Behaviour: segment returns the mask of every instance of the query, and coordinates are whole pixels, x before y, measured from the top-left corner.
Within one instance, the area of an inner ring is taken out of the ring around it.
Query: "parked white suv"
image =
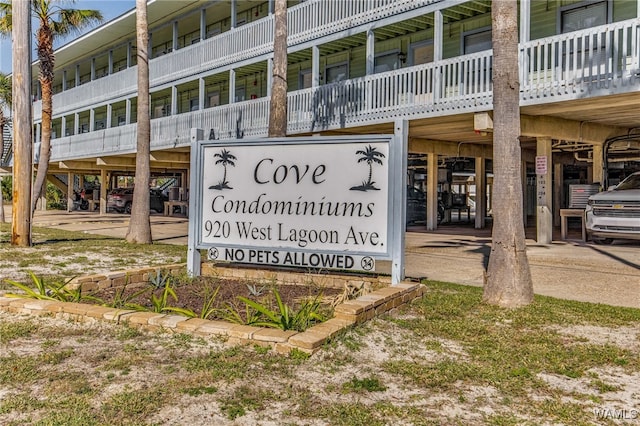
[[[588,204],[585,212],[587,233],[595,243],[611,243],[614,238],[627,239],[640,239],[640,172],[636,172],[626,178],[618,185],[605,192],[598,193],[589,197]]]

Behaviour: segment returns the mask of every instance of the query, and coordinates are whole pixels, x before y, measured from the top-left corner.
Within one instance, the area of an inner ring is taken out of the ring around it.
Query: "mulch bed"
[[[231,304],[238,311],[244,311],[244,304],[237,299],[240,296],[253,300],[277,310],[274,289],[278,292],[283,302],[293,309],[297,309],[303,301],[320,297],[323,301],[323,305],[330,309],[331,301],[344,292],[334,288],[305,285],[263,285],[248,281],[223,279],[208,277],[198,277],[187,283],[174,283],[172,287],[177,295],[177,301],[170,297],[169,306],[190,309],[199,315],[206,296],[218,291],[213,306],[221,311],[226,310]],[[90,294],[102,300],[108,305],[115,299],[125,300],[152,309],[151,296],[162,297],[163,289],[155,289],[150,285],[146,287],[130,287],[122,289],[114,288],[106,289]],[[133,295],[145,288],[149,290],[135,297]]]

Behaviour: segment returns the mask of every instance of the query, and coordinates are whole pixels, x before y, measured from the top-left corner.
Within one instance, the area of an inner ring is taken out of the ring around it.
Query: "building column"
[[[434,61],[442,60],[443,40],[443,16],[441,10],[436,10],[434,13]]]
[[[603,170],[604,160],[603,145],[593,145],[593,152],[592,157],[593,161],[592,166],[592,183],[599,183],[600,187],[603,188],[605,183],[604,180],[604,168]]]
[[[206,9],[202,8],[200,12],[200,40],[202,41],[206,39]]]
[[[374,74],[375,66],[375,34],[373,30],[368,30],[366,34],[367,34],[366,48],[366,75],[370,75]]]
[[[131,99],[126,99],[125,102],[125,124],[130,124],[131,122],[131,110],[132,108],[131,103]]]
[[[198,107],[201,112],[205,107],[206,90],[206,86],[204,78],[199,78],[198,95]]]
[[[531,0],[520,0],[520,43],[526,42],[530,40],[530,34],[531,4]]]
[[[111,128],[112,124],[112,106],[111,104],[107,104],[106,109],[106,117],[105,128]]]
[[[62,116],[61,119],[61,133],[60,137],[65,137],[66,135],[66,116]]]
[[[179,35],[178,21],[174,21],[172,27],[172,51],[174,51],[178,50],[178,33]]]
[[[109,50],[108,55],[108,75],[114,74],[113,73],[113,50]]]
[[[233,29],[237,26],[237,0],[231,0],[230,24],[232,30]]]
[[[320,52],[318,46],[313,46],[312,49],[312,87],[318,87],[320,84]]]
[[[79,115],[78,113],[74,113],[74,133],[72,134],[76,135],[82,133],[80,132],[79,123]]]
[[[42,127],[41,123],[36,123],[35,128],[35,139],[36,143],[42,142],[41,141]]]
[[[426,199],[427,203],[426,207],[427,211],[426,220],[426,224],[427,230],[433,230],[437,229],[437,216],[438,198],[437,194],[438,178],[438,155],[435,153],[427,153],[427,178]]]
[[[80,84],[80,66],[78,65],[76,65],[75,70],[75,87],[78,87]]]
[[[563,178],[563,163],[554,163],[553,166],[554,173],[553,204],[553,222],[554,226],[558,227],[561,225],[560,220],[560,208],[562,204],[562,198],[564,185]]]
[[[267,97],[271,97],[272,92],[273,80],[273,58],[269,58],[268,60],[267,58],[267,72],[266,91],[266,95]]]
[[[475,157],[475,189],[476,193],[475,206],[475,229],[484,229],[486,216],[486,202],[487,198],[486,189],[486,162],[484,157]]]
[[[90,77],[90,81],[94,81],[96,78],[96,77],[95,58],[91,58]]]
[[[68,171],[67,176],[67,212],[71,212],[73,210],[73,206],[74,184],[74,174]]]
[[[106,169],[101,169],[100,174],[100,202],[99,207],[101,215],[107,213],[107,201],[108,181],[107,173]]]
[[[171,89],[171,102],[170,106],[171,110],[171,114],[169,115],[176,115],[178,112],[178,93],[177,86],[172,86]]]
[[[235,70],[231,69],[230,71],[229,69],[229,104],[235,103],[235,96],[236,78],[236,74]]]
[[[132,46],[132,45],[131,41],[130,43],[129,41],[127,44],[127,51],[126,66],[127,68],[131,67]]]
[[[552,212],[552,196],[553,194],[551,170],[552,172],[552,139],[549,137],[537,137],[537,144],[536,169],[536,182],[537,204],[536,214],[537,232],[537,242],[541,244],[549,244],[552,240],[553,221]]]
[[[62,85],[62,91],[66,91],[67,89],[67,70],[63,70]]]
[[[95,111],[92,107],[89,112],[90,113],[89,120],[89,132],[93,132],[95,129]]]

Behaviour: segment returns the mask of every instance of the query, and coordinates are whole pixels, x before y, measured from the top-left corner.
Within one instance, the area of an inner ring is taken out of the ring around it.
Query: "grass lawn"
[[[640,408],[640,310],[537,297],[530,307],[506,311],[481,304],[481,289],[426,280],[427,295],[408,306],[347,331],[310,357],[296,351],[286,358],[259,347],[228,347],[223,340],[206,340],[186,334],[147,333],[121,325],[100,323],[80,324],[53,318],[36,318],[0,312],[0,421],[4,425],[222,425],[226,424],[299,425],[523,425],[558,424],[571,425],[634,424]],[[0,243],[1,259],[30,259],[21,272],[36,268],[60,280],[109,266],[88,261],[78,270],[64,266],[59,270],[50,266],[63,264],[63,254],[93,259],[104,253],[119,253],[112,269],[121,269],[144,262],[179,261],[185,248],[160,245],[138,247],[116,239],[37,229],[34,248],[19,249]]]

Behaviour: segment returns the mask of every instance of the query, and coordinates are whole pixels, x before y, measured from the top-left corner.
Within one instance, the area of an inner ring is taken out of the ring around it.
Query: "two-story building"
[[[397,120],[407,120],[409,139],[408,184],[426,192],[426,228],[437,228],[437,195],[445,193],[448,220],[467,217],[459,210],[472,209],[474,227],[483,228],[491,214],[492,124],[491,0],[290,0],[288,10],[288,135],[392,133]],[[551,239],[539,231],[560,223],[560,209],[568,206],[569,184],[603,183],[605,178],[618,179],[640,167],[640,1],[520,0],[519,5],[522,174],[525,197],[525,215],[538,220],[538,239]],[[190,155],[190,128],[201,128],[209,139],[266,137],[273,63],[274,1],[212,0],[150,1],[148,7],[150,36],[151,126],[151,163],[153,175],[176,176],[180,186],[187,187]],[[99,175],[101,180],[100,209],[104,213],[106,192],[115,176],[134,173],[137,93],[136,80],[135,9],[57,49],[53,107],[53,134],[50,176],[60,184],[71,182],[75,174]],[[40,90],[33,78],[35,137],[39,142],[41,113]],[[536,183],[554,189],[536,192]],[[457,216],[451,217],[451,207],[457,208]]]

